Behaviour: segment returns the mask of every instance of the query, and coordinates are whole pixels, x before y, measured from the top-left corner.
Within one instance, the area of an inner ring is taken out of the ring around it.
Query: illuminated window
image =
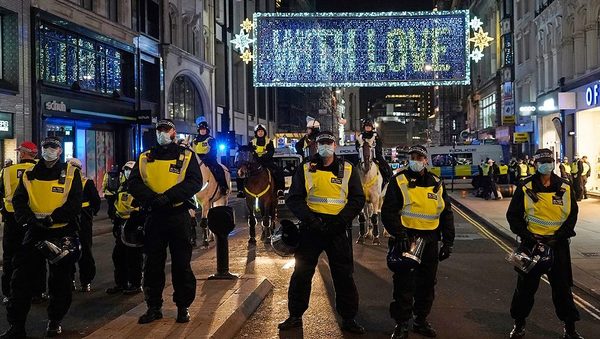
[[[479,126],[484,129],[494,126],[496,121],[496,94],[491,94],[481,100],[480,107],[481,107],[479,117]]]
[[[175,120],[180,120],[193,123],[197,116],[204,116],[200,96],[193,82],[186,76],[178,76],[172,83],[169,95],[168,109],[170,117]]]

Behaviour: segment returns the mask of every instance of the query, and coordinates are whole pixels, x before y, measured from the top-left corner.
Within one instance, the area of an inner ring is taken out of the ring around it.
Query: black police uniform
[[[348,184],[347,202],[339,214],[335,215],[316,213],[311,210],[307,203],[307,192],[305,186],[305,174],[303,169],[298,169],[293,178],[286,204],[290,210],[301,222],[299,246],[295,253],[295,268],[291,278],[288,293],[288,306],[290,317],[301,317],[308,307],[311,288],[311,283],[320,254],[325,250],[327,254],[336,295],[336,309],[343,319],[352,319],[356,316],[358,309],[359,297],[353,277],[353,258],[351,237],[348,233],[348,229],[354,219],[363,208],[365,201],[365,197],[357,170],[353,165]],[[344,165],[344,160],[336,157],[333,163],[325,168],[320,160],[316,166],[316,171],[330,171],[335,175],[340,174],[340,165]]]
[[[67,223],[64,227],[48,228],[48,224],[42,223],[38,220],[30,207],[29,196],[22,177],[13,197],[13,203],[15,210],[15,217],[18,225],[27,225],[23,247],[18,251],[13,260],[14,270],[11,282],[12,292],[7,307],[7,319],[12,326],[23,327],[31,305],[31,298],[36,286],[36,281],[30,277],[39,275],[39,271],[46,265],[46,259],[39,250],[35,247],[35,243],[41,240],[57,239],[68,236],[72,237],[77,236],[78,220],[82,204],[82,183],[79,169],[75,169],[70,191],[64,204],[53,211],[51,217],[53,225]],[[60,322],[66,314],[71,305],[72,295],[72,285],[74,258],[67,256],[55,264],[49,264],[48,288],[50,299],[47,310],[50,321]],[[24,173],[31,180],[47,181],[58,180],[68,172],[68,165],[58,160],[51,168],[46,167],[45,161],[41,160],[31,170]]]
[[[569,244],[569,238],[575,236],[574,228],[577,220],[578,208],[575,193],[571,188],[571,205],[570,214],[554,235],[554,241],[548,244],[552,246],[554,259],[551,269],[547,274],[552,288],[552,295],[556,313],[559,319],[565,323],[574,322],[580,319],[579,313],[575,306],[571,289],[573,285]],[[544,187],[541,181],[541,175],[537,173],[521,181],[513,196],[506,215],[512,232],[520,236],[525,246],[531,248],[535,242],[527,227],[527,222],[525,218],[525,194],[522,187],[531,181],[533,191],[550,193],[557,192],[563,183],[570,184],[568,180],[562,179],[552,172],[549,187]],[[525,320],[530,313],[534,303],[534,296],[538,288],[541,275],[531,274],[525,274],[518,271],[517,286],[514,293],[510,310],[512,318],[516,320]]]
[[[101,204],[101,200],[93,180],[83,178],[83,200],[80,221],[79,235],[81,244],[81,257],[78,262],[80,282],[83,290],[86,290],[86,285],[90,284],[95,277],[96,273],[96,266],[92,251],[93,240],[93,217],[99,212]]]
[[[103,180],[103,188],[104,196],[107,202],[107,213],[110,219],[114,219],[115,215],[115,209],[114,204],[116,199],[116,195],[118,190],[121,183],[120,172],[117,170],[115,171],[111,169],[105,173],[105,177]]]
[[[375,139],[375,161],[379,167],[381,173],[384,180],[384,185],[389,181],[393,174],[393,172],[387,161],[385,159],[383,155],[383,151],[382,142],[378,135],[378,133],[374,131],[367,132],[363,131],[361,134],[363,140],[369,140],[374,137]],[[360,152],[360,145],[358,139],[355,143],[356,150]]]
[[[162,294],[165,284],[165,273],[166,249],[168,245],[171,255],[171,269],[174,291],[173,300],[178,307],[185,308],[189,307],[195,298],[196,280],[190,264],[192,251],[191,236],[191,220],[188,210],[195,207],[189,200],[201,189],[202,181],[199,165],[195,156],[191,156],[183,181],[169,188],[162,194],[155,193],[144,181],[140,173],[140,161],[136,162],[128,180],[130,193],[139,201],[142,206],[149,206],[151,211],[146,222],[145,232],[144,251],[146,256],[144,266],[144,290],[146,302],[149,308],[160,309],[163,303]],[[191,150],[173,143],[163,146],[157,145],[149,151],[150,160],[168,160],[173,161],[172,169],[176,164],[176,160],[182,155]],[[160,196],[167,197],[165,201],[156,201]]]
[[[223,167],[219,163],[217,159],[218,157],[217,152],[216,141],[213,137],[208,134],[204,135],[198,134],[195,139],[194,142],[195,147],[194,148],[198,155],[200,159],[209,169],[214,176],[216,181],[224,192],[228,190],[228,187]],[[203,143],[207,143],[208,152],[206,153],[199,152],[200,148],[196,146]]]
[[[390,305],[390,316],[399,324],[406,322],[410,319],[414,313],[416,317],[424,320],[429,315],[435,297],[434,292],[438,263],[438,241],[442,241],[445,246],[452,247],[455,235],[454,219],[450,201],[444,188],[442,196],[445,206],[440,215],[438,228],[434,230],[419,230],[407,228],[402,225],[400,216],[404,203],[404,197],[396,180],[397,176],[402,174],[406,176],[411,185],[422,187],[436,187],[440,179],[426,169],[423,175],[407,169],[393,177],[388,187],[381,211],[382,223],[387,231],[398,240],[404,235],[410,237],[421,237],[425,239],[426,243],[421,259],[421,264],[414,270],[406,274],[393,273],[393,301]],[[396,240],[390,238],[390,246]]]

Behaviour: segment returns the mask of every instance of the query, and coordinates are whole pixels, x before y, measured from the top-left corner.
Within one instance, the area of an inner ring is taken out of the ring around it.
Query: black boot
[[[426,319],[417,317],[414,322],[413,327],[413,332],[420,334],[427,337],[433,338],[437,336],[437,334],[435,330],[431,325]]]
[[[569,323],[565,323],[563,339],[583,339],[583,337],[576,331],[574,322],[567,322]]]
[[[342,323],[341,330],[356,334],[365,334],[366,332],[363,326],[362,326],[355,321],[357,320],[351,319],[344,319]]]
[[[511,332],[510,333],[510,339],[520,339],[524,337],[525,333],[525,320],[515,320],[515,324]]]
[[[49,337],[54,337],[59,335],[62,334],[62,328],[60,322],[61,321],[49,320],[48,323],[46,332],[46,336]]]
[[[300,317],[293,317],[291,316],[284,321],[278,324],[278,329],[283,331],[299,327],[302,327],[302,318]]]
[[[24,325],[10,325],[9,329],[5,332],[0,335],[0,338],[5,339],[17,339],[26,338],[26,333]]]
[[[139,317],[138,322],[139,324],[143,324],[150,323],[154,321],[162,318],[163,316],[160,308],[154,307],[149,307],[145,314]]]
[[[405,322],[397,324],[391,337],[393,339],[407,339],[408,337],[409,327],[408,322]]]
[[[176,321],[178,323],[186,323],[190,321],[190,315],[187,307],[178,307],[178,309]]]

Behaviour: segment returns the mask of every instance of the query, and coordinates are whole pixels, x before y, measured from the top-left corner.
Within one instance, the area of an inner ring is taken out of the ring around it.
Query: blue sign
[[[469,11],[436,11],[432,12],[330,13],[254,13],[255,32],[254,55],[254,85],[260,87],[373,87],[451,85],[465,85],[470,83],[469,42]]]

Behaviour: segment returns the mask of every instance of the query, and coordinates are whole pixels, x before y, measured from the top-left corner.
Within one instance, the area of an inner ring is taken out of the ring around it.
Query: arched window
[[[171,119],[194,123],[196,117],[204,115],[201,99],[197,89],[193,82],[186,75],[180,75],[173,81],[169,95],[168,108],[169,115]]]

